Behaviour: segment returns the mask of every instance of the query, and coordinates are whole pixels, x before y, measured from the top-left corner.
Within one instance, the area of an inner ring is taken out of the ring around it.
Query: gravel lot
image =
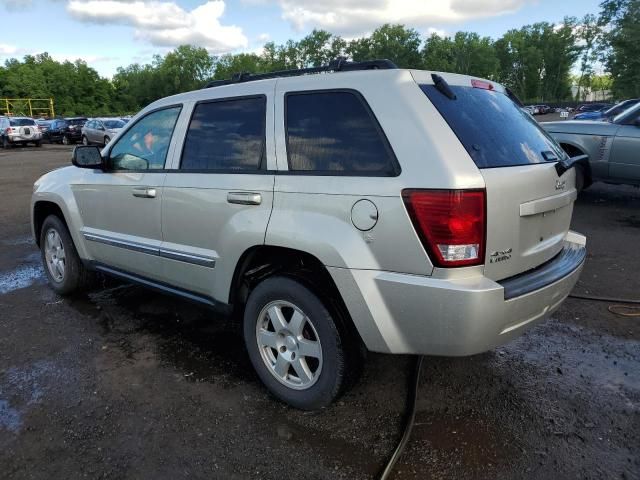
[[[155,478],[367,479],[376,475],[398,440],[411,358],[370,354],[363,378],[355,388],[330,409],[314,413],[295,411],[270,398],[252,371],[234,326],[205,309],[140,288],[111,282],[87,296],[63,300],[51,292],[43,281],[38,252],[30,237],[29,202],[33,181],[42,173],[69,163],[69,147],[48,146],[0,151],[0,477],[4,479],[101,478],[125,479]],[[605,303],[568,299],[551,320],[504,347],[482,355],[461,359],[425,358],[416,425],[412,441],[397,468],[395,479],[565,479],[639,479],[640,471],[640,318],[623,318],[609,312]],[[640,189],[597,184],[582,194],[576,207],[573,228],[588,235],[589,257],[577,292],[640,299]]]

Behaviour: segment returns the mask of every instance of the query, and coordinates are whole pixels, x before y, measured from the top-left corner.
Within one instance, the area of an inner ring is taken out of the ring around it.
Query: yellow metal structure
[[[54,118],[55,114],[54,107],[54,102],[52,98],[46,99],[40,99],[24,98],[18,99],[0,98],[0,115],[17,116],[41,117]]]

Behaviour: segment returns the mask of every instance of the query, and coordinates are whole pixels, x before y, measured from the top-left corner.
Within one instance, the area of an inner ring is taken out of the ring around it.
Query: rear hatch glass
[[[574,187],[575,172],[572,168],[559,178],[555,168],[556,161],[565,158],[563,151],[538,125],[536,121],[502,92],[462,85],[449,85],[456,98],[449,98],[432,85],[421,85],[422,89],[449,125],[479,169],[484,179],[486,191],[486,251],[484,265],[484,275],[495,280],[501,280],[530,270],[553,258],[562,249],[565,236],[570,226],[573,205],[576,195]]]
[[[477,88],[454,85],[450,87],[456,97],[455,101],[444,95],[433,85],[421,85],[421,88],[449,125],[476,164],[478,168],[487,168],[533,164],[564,158],[563,151],[538,124],[529,114],[525,112],[503,93]]]
[[[10,126],[18,127],[25,126],[36,126],[36,122],[32,119],[10,119]]]

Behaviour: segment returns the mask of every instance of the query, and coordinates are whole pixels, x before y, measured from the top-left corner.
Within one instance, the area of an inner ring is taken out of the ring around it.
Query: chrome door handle
[[[246,205],[260,205],[262,200],[261,194],[254,192],[229,192],[227,196],[227,203]]]
[[[156,196],[156,189],[154,188],[149,188],[143,187],[145,188],[133,188],[132,192],[133,196],[141,198],[155,198]]]

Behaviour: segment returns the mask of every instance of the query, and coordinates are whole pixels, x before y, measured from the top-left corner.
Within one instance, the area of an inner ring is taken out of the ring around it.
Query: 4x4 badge
[[[509,249],[501,251],[497,251],[493,252],[490,256],[490,263],[496,263],[506,261],[510,259],[511,258],[512,248],[509,248]]]

